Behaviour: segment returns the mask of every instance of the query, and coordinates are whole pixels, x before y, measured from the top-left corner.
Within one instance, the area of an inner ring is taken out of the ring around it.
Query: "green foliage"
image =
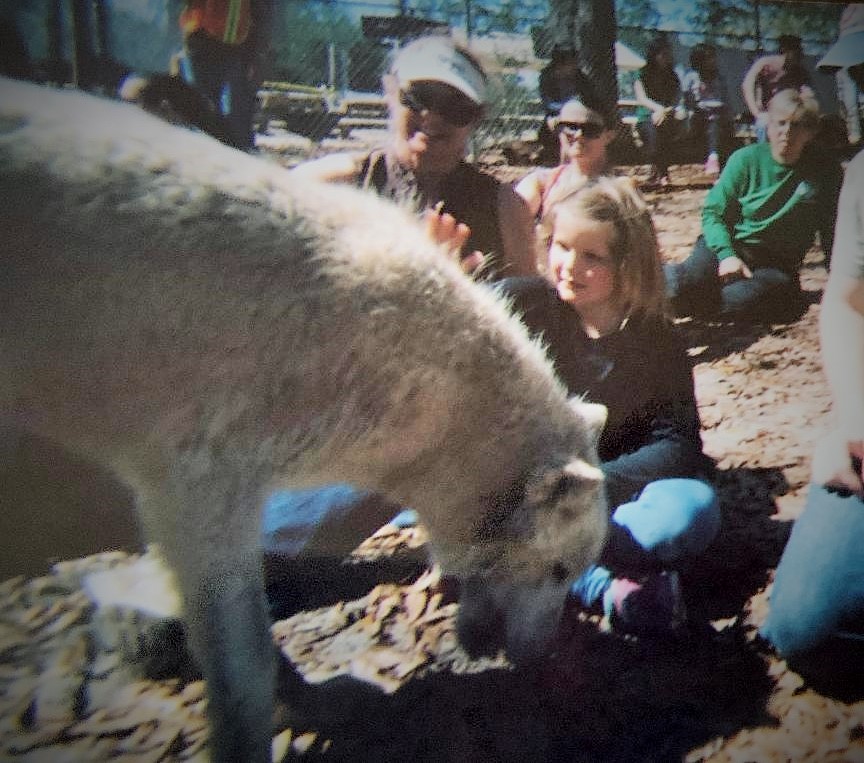
[[[616,0],[615,4],[616,20],[618,28],[618,39],[625,44],[638,51],[644,51],[660,22],[660,15],[653,0]]]
[[[763,3],[764,27],[770,30],[769,35],[775,38],[782,34],[794,34],[802,39],[806,51],[808,42],[823,45],[834,40],[837,35],[839,18],[844,6],[840,4],[824,2],[778,3]]]
[[[772,2],[765,0],[757,4],[747,0],[695,0],[693,13],[687,18],[695,31],[703,33],[707,41],[729,44],[735,41],[753,41],[754,45],[761,43],[763,48],[770,51],[776,50],[776,38],[782,34],[795,34],[802,38],[806,48],[808,42],[821,46],[836,37],[837,26],[842,5],[828,2]]]

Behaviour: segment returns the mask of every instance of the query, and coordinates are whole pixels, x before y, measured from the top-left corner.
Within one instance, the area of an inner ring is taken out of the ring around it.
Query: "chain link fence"
[[[479,4],[476,0],[413,0],[410,9],[404,0],[277,0],[271,39],[271,54],[261,93],[260,131],[280,128],[306,137],[319,147],[372,136],[386,125],[386,107],[381,92],[381,79],[393,49],[411,37],[431,30],[450,34],[479,58],[490,76],[490,98],[486,118],[474,135],[474,151],[514,151],[536,139],[543,117],[538,87],[539,72],[547,62],[549,34],[545,32],[551,12],[550,0],[499,0]],[[13,13],[26,33],[32,56],[52,66],[69,58],[71,32],[70,9],[73,3],[90,6],[107,20],[101,52],[122,63],[146,71],[168,71],[170,58],[182,47],[176,21],[182,0],[147,0],[136,5],[129,0],[0,0],[0,8]],[[713,36],[708,40],[717,45],[721,70],[727,82],[733,112],[746,112],[739,85],[756,52],[754,38]],[[815,61],[833,40],[833,34],[826,39],[805,39],[806,65],[813,74],[815,89],[825,112],[838,112],[835,77],[815,71]],[[639,72],[625,66],[618,66],[618,94],[624,138],[634,138],[633,81]],[[667,31],[681,76],[688,65],[689,48],[704,38],[703,34]],[[656,28],[619,25],[617,38],[641,57]],[[759,37],[765,49],[776,50],[776,38]]]
[[[382,129],[387,115],[379,85],[392,49],[411,37],[430,30],[450,34],[479,58],[489,74],[491,95],[485,120],[474,134],[474,150],[531,153],[525,146],[536,139],[543,117],[538,85],[539,72],[549,59],[536,55],[544,52],[543,29],[550,11],[548,0],[527,3],[516,12],[515,4],[495,5],[496,10],[459,2],[463,12],[456,13],[454,4],[436,4],[411,16],[399,16],[395,7],[390,18],[382,15],[382,6],[359,0],[305,0],[291,5],[274,29],[274,67],[262,91],[265,123],[269,118],[289,130],[298,131],[319,143],[365,136],[370,129]],[[733,112],[747,118],[739,83],[758,52],[753,38],[712,36],[709,40],[717,46],[721,70],[726,80]],[[805,64],[813,74],[815,89],[825,112],[838,111],[835,77],[817,71],[814,64],[833,39],[806,39]],[[623,140],[637,142],[633,83],[639,71],[625,66],[618,68],[618,92]],[[672,43],[675,62],[681,78],[688,67],[689,49],[706,36],[674,30],[665,32]],[[658,30],[652,28],[619,27],[619,40],[626,43],[639,56],[644,56],[645,45]],[[495,13],[498,23],[506,10],[514,14],[511,33],[482,31]],[[767,51],[776,50],[776,38],[764,37],[759,40]]]

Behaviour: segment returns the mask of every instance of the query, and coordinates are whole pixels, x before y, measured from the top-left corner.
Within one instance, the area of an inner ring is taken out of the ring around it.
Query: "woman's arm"
[[[757,79],[769,57],[764,56],[755,60],[744,76],[741,86],[742,94],[745,102],[752,115],[757,119],[763,111],[757,95]]]
[[[536,218],[540,210],[545,186],[544,181],[546,174],[543,170],[537,169],[525,175],[514,187],[515,192],[524,199],[528,210],[531,216]]]
[[[652,120],[657,126],[662,122],[669,110],[669,109],[648,96],[641,80],[637,79],[634,83],[634,93],[639,104],[644,107],[650,110],[652,114]]]
[[[501,183],[498,189],[498,220],[504,251],[504,276],[522,276],[537,275],[538,271],[537,266],[534,219],[525,200],[515,192],[511,184]]]

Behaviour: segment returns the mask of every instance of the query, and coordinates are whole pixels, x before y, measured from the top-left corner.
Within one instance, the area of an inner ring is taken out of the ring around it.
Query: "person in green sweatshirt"
[[[676,315],[749,321],[790,322],[801,316],[808,305],[800,286],[799,269],[818,231],[828,267],[832,247],[838,196],[843,177],[842,165],[814,144],[820,113],[817,101],[811,94],[788,89],[777,92],[768,105],[768,142],[749,145],[734,152],[705,201],[702,214],[702,231],[690,256],[682,263],[666,264],[667,295]]]

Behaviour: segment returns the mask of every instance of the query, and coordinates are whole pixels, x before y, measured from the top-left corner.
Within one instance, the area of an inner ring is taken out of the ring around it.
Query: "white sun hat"
[[[864,3],[850,3],[844,10],[840,19],[838,39],[825,55],[817,64],[817,68],[830,70],[842,68],[864,62]]]
[[[447,84],[457,89],[474,102],[480,105],[485,104],[487,82],[486,75],[478,65],[455,47],[449,38],[440,35],[421,38],[409,43],[396,53],[389,72],[396,77],[402,87],[414,81],[435,81]]]

